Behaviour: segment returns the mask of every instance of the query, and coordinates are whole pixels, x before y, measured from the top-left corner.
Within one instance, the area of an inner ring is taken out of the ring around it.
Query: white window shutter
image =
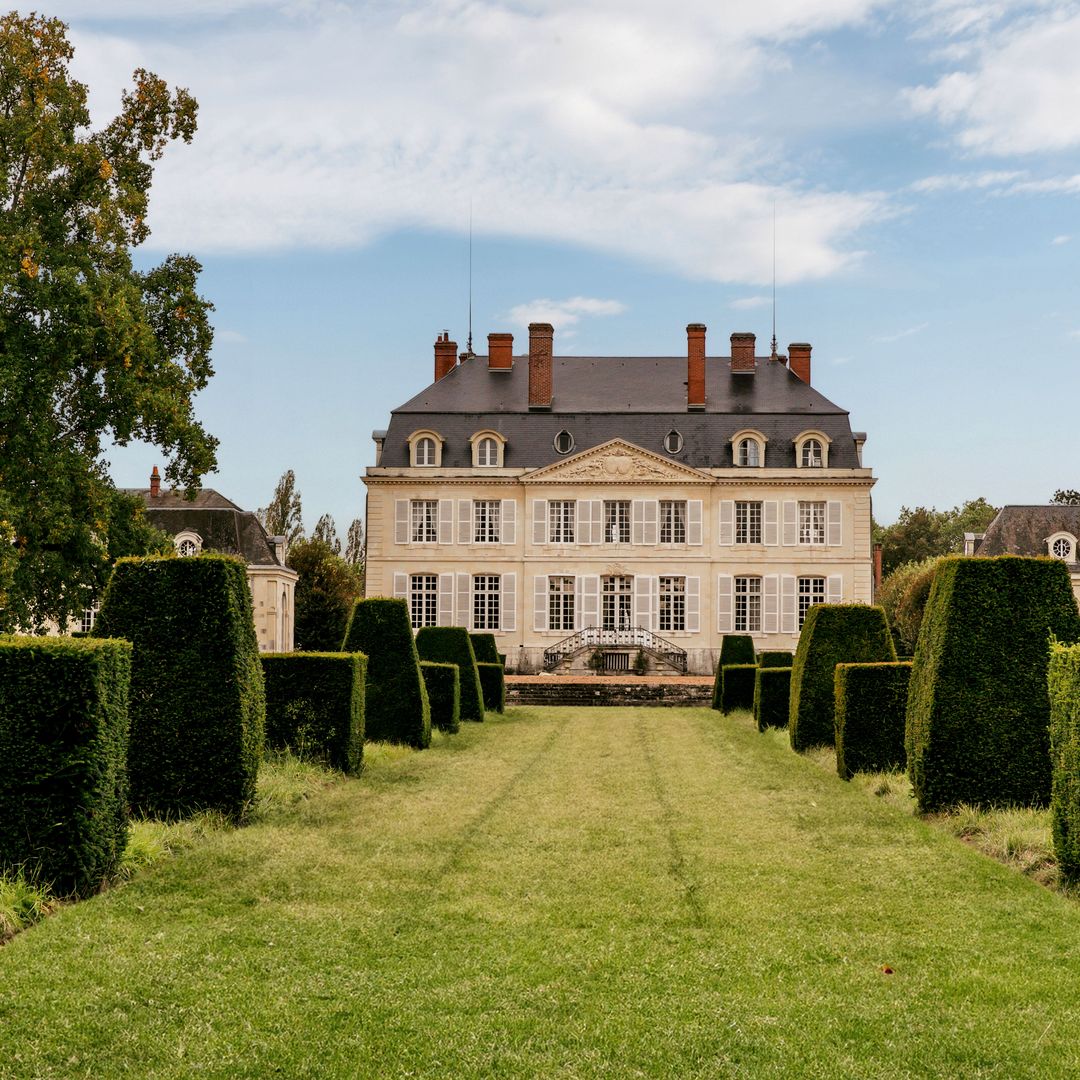
[[[633,586],[634,590],[634,622],[635,626],[647,629],[652,629],[652,591],[650,584],[657,579],[646,576],[640,575],[634,578]]]
[[[642,545],[644,542],[644,509],[645,501],[640,499],[634,499],[631,505],[631,542],[636,545]]]
[[[730,633],[733,629],[733,579],[732,575],[720,574],[717,579],[716,607],[717,611],[717,630],[721,633]]]
[[[409,499],[397,499],[395,503],[395,544],[407,544],[409,540]]]
[[[500,616],[501,630],[505,632],[514,632],[516,628],[516,573],[506,573],[501,575],[500,582]]]
[[[797,578],[792,575],[783,575],[781,581],[781,633],[792,634],[797,633]]]
[[[600,580],[598,575],[583,575],[582,580],[582,593],[581,597],[582,613],[582,627],[598,626],[600,622]]]
[[[832,604],[838,604],[842,602],[842,597],[843,579],[841,575],[830,575],[827,579],[827,583],[826,602]]]
[[[538,575],[534,577],[533,630],[538,632],[549,629],[548,585],[550,581],[546,575]]]
[[[689,500],[687,504],[687,544],[694,546],[699,546],[703,544],[702,525],[702,519],[703,505],[702,500]]]
[[[700,633],[700,577],[686,577],[686,631],[693,633]]]
[[[467,628],[471,627],[471,578],[468,573],[458,572],[456,576],[456,614],[455,625]]]
[[[454,501],[450,499],[440,499],[438,506],[438,544],[447,545],[453,544],[454,538],[454,526],[453,519]]]
[[[718,543],[722,546],[731,546],[734,542],[734,500],[721,500],[719,510],[719,532]]]
[[[472,529],[473,505],[471,500],[458,500],[457,507],[457,542],[461,545],[472,543]]]
[[[647,546],[655,546],[658,542],[658,528],[659,504],[657,500],[645,500],[644,507],[643,544]]]
[[[773,574],[764,576],[763,587],[763,619],[762,626],[764,634],[776,634],[779,630],[779,575]]]
[[[603,504],[602,500],[590,500],[591,531],[592,541],[593,544],[599,544],[603,542]]]
[[[537,499],[532,501],[532,544],[539,545],[547,543],[548,539],[548,500]]]
[[[798,541],[798,504],[796,500],[783,500],[783,509],[782,542],[784,546],[795,546]]]
[[[438,577],[437,620],[437,626],[454,626],[454,573],[440,573]]]
[[[408,575],[402,572],[395,572],[393,575],[393,594],[394,598],[408,599]]]
[[[775,500],[766,500],[763,506],[763,541],[766,546],[777,546],[779,542],[779,530],[778,526],[779,510],[779,503]]]
[[[842,503],[838,501],[827,501],[827,545],[832,546],[840,546],[842,542]]]
[[[516,544],[516,501],[511,499],[503,499],[501,503],[501,513],[500,530],[502,543],[511,545]]]
[[[591,522],[589,502],[585,500],[577,500],[575,508],[575,539],[578,544],[592,544]]]
[[[582,596],[583,590],[583,578],[576,575],[574,587],[574,630],[581,630],[585,624],[582,622],[583,608]]]

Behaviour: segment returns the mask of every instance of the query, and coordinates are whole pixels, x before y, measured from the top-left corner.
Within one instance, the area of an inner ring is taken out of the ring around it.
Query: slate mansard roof
[[[574,454],[618,437],[693,468],[733,467],[732,435],[746,428],[760,431],[766,438],[766,465],[771,468],[796,466],[794,438],[808,430],[817,430],[830,437],[829,468],[861,468],[848,414],[791,372],[784,363],[758,356],[755,372],[731,372],[729,357],[707,357],[705,410],[687,410],[687,356],[658,357],[552,357],[552,402],[550,410],[528,409],[528,356],[516,356],[511,371],[489,370],[487,356],[472,356],[392,412],[380,462],[381,467],[409,466],[408,437],[420,428],[434,431],[443,438],[442,467],[467,468],[473,464],[469,438],[479,430],[493,430],[507,439],[503,465],[509,468],[539,468],[565,458],[552,445],[557,434],[565,429],[574,437]],[[681,452],[670,455],[664,448],[664,437],[674,429],[683,436]]]
[[[981,556],[994,556],[1006,554],[1032,556],[1048,554],[1047,539],[1058,533],[1065,533],[1080,539],[1080,505],[1051,505],[1008,505],[1003,507],[987,527],[976,553]],[[1080,569],[1074,562],[1072,569]]]

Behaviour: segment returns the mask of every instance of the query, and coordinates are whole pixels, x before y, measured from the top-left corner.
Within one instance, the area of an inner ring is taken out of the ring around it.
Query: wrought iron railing
[[[544,651],[544,668],[551,671],[566,659],[588,648],[620,647],[637,647],[653,654],[683,672],[687,670],[687,655],[686,651],[655,633],[642,627],[630,627],[619,629],[608,629],[592,626],[576,632]]]

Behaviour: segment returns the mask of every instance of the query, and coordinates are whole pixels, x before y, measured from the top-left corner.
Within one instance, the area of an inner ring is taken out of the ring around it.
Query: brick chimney
[[[731,372],[754,372],[756,366],[755,355],[755,335],[751,333],[732,333],[731,338]]]
[[[692,323],[687,326],[688,369],[687,390],[687,410],[703,410],[706,402],[705,387],[706,325],[698,323]]]
[[[791,343],[789,347],[789,368],[794,374],[807,384],[811,384],[811,345],[806,343]]]
[[[511,371],[513,363],[512,355],[513,341],[513,335],[509,333],[488,333],[488,345],[489,349],[488,360],[489,371]]]
[[[434,346],[435,366],[435,381],[439,380],[452,370],[455,366],[457,361],[457,343],[449,339],[448,331],[444,331],[437,339]]]
[[[552,401],[552,370],[553,326],[548,323],[531,323],[529,327],[529,409],[550,409]]]
[[[150,478],[150,485],[149,492],[151,498],[157,498],[160,494],[160,477],[157,465],[152,467],[152,472]]]

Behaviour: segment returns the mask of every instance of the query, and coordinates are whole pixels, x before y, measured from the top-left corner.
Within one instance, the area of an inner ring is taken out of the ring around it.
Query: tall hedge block
[[[888,771],[905,768],[905,721],[911,662],[863,664],[840,663],[835,668],[835,731],[838,774],[849,781],[856,772]]]
[[[1070,882],[1080,881],[1080,646],[1053,645],[1051,652],[1048,673],[1050,708],[1050,747],[1052,775],[1051,818],[1055,854],[1063,877]]]
[[[460,712],[461,720],[484,721],[484,699],[477,669],[476,659],[468,631],[462,627],[424,627],[417,631],[416,646],[422,660],[456,664],[459,668],[461,701]]]
[[[723,667],[721,708],[725,714],[738,710],[753,711],[755,680],[755,676],[758,669],[756,664],[732,664]]]
[[[789,711],[791,667],[758,666],[755,675],[754,706],[754,715],[758,731],[765,731],[768,727],[785,728],[788,723]]]
[[[758,654],[758,666],[765,668],[769,667],[790,668],[793,663],[794,655],[791,651],[775,650],[764,650]]]
[[[483,662],[478,662],[477,667],[482,690],[484,706],[485,710],[500,713],[505,712],[505,685],[504,670],[501,663],[494,664]]]
[[[962,802],[974,805],[1046,805],[1051,793],[1048,672],[1051,635],[1063,643],[1080,642],[1080,617],[1065,564],[1057,559],[1016,557],[968,558],[957,556],[940,563],[925,609],[914,661],[907,710],[906,741],[909,772],[920,811],[934,812]]]
[[[723,687],[724,679],[724,667],[733,665],[756,664],[756,656],[752,637],[748,635],[728,635],[722,638],[720,655],[715,674],[711,708],[723,711],[724,693]]]
[[[789,715],[789,734],[792,748],[799,752],[821,745],[833,746],[835,741],[835,703],[834,672],[837,663],[892,662],[897,658],[883,609],[861,604],[819,604],[809,607],[792,667]]]
[[[445,733],[452,734],[460,731],[460,681],[459,670],[456,664],[443,663],[421,660],[420,667],[425,684],[430,706],[432,726]]]
[[[266,692],[266,745],[279,749],[289,749],[305,758],[315,758],[345,773],[356,774],[362,770],[365,730],[366,656],[358,653],[268,653],[261,656]]]
[[[494,634],[483,632],[470,632],[469,637],[472,644],[477,663],[502,663],[498,652]]]
[[[401,743],[419,748],[429,747],[431,738],[431,718],[429,701],[421,672],[407,604],[404,599],[371,598],[356,601],[347,627],[342,652],[362,652],[368,657],[365,717],[367,740]]]
[[[57,894],[86,896],[96,891],[115,871],[126,844],[128,823],[126,767],[131,648],[127,641],[15,638],[0,638],[0,872],[24,867],[29,876],[50,884]]]
[[[131,689],[129,768],[131,806],[136,812],[171,818],[210,808],[240,820],[253,802],[264,738],[265,708],[264,686],[245,566],[238,558],[206,554],[197,558],[126,559],[118,561],[105,592],[94,633],[104,637],[121,637],[133,642]]]

